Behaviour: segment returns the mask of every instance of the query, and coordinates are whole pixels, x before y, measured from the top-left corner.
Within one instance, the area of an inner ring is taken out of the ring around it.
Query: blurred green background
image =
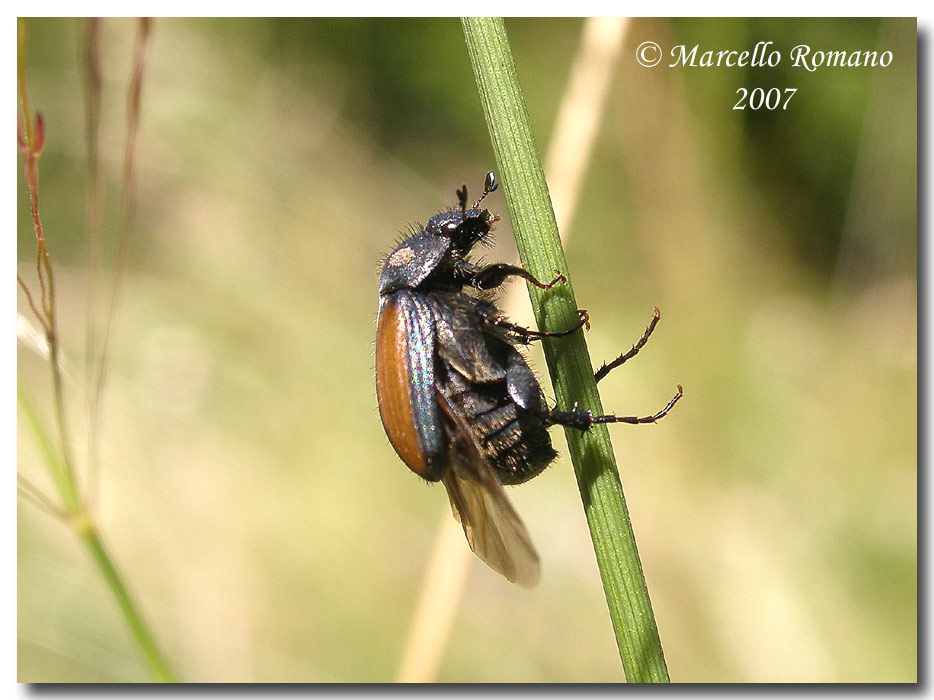
[[[685,682],[914,681],[917,675],[917,352],[916,23],[910,20],[637,20],[628,25],[566,249],[576,294],[594,322],[588,338],[595,365],[631,347],[658,306],[663,320],[644,353],[601,384],[604,407],[629,415],[656,411],[681,382],[686,397],[660,425],[611,430],[672,680]],[[104,536],[179,677],[191,681],[393,681],[439,525],[450,509],[441,486],[426,487],[392,453],[376,412],[372,354],[379,262],[406,228],[452,203],[461,183],[477,191],[493,159],[459,24],[455,19],[155,20],[147,50],[137,164],[138,207],[124,289],[113,321],[100,438],[100,489],[96,507]],[[533,592],[510,585],[473,558],[437,681],[620,681],[623,675],[571,466],[564,455],[540,477],[510,493],[542,556],[544,580]],[[18,674],[21,681],[147,681],[150,677],[97,570],[68,528],[21,497],[18,516]],[[82,60],[83,20],[28,20],[27,75],[31,105],[44,114],[48,137],[40,165],[40,206],[58,283],[68,405],[80,465],[88,429],[83,375],[87,310],[86,160]],[[516,19],[506,23],[539,145],[545,151],[581,37],[582,20]],[[119,221],[125,94],[137,27],[131,20],[102,23],[101,163],[108,251]],[[635,47],[644,42],[743,50],[769,39],[785,58],[778,69],[645,69],[634,62]],[[791,69],[787,53],[799,43],[823,50],[892,50],[889,68]],[[18,381],[52,423],[48,364],[21,342]],[[18,156],[18,253],[21,276],[35,289],[35,240]],[[798,87],[786,111],[734,111],[738,87]],[[49,493],[53,492],[34,435],[19,416],[18,470]],[[488,206],[505,217],[490,259],[516,260],[505,204],[494,194]]]

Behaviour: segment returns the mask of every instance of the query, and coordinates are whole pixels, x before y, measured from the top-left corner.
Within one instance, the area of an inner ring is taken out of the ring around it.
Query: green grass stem
[[[111,591],[136,642],[155,678],[161,682],[173,682],[174,678],[154,638],[116,567],[91,516],[85,508],[70,469],[33,404],[22,388],[18,387],[18,405],[34,434],[51,473],[64,506],[65,522],[84,543]]]
[[[22,18],[18,23],[18,92],[21,110],[19,141],[25,164],[32,216],[37,242],[37,278],[41,291],[41,303],[38,309],[24,281],[17,279],[44,330],[48,347],[56,421],[59,440],[55,440],[41,419],[34,405],[22,388],[18,386],[18,404],[37,440],[62,504],[60,510],[53,500],[37,489],[26,487],[33,500],[51,507],[52,512],[60,515],[86,546],[116,600],[122,614],[154,677],[161,682],[170,682],[174,680],[167,663],[107,550],[79,487],[72,456],[62,377],[60,337],[57,328],[57,310],[53,271],[39,214],[38,194],[39,174],[38,163],[45,137],[45,128],[38,114],[35,121],[30,111],[25,72],[26,23]]]
[[[551,280],[556,269],[568,276],[568,282],[543,291],[528,284],[534,314],[539,328],[546,331],[560,331],[578,322],[577,305],[570,279],[541,162],[517,76],[502,18],[463,18],[463,28],[504,191],[522,264],[540,280]],[[586,433],[565,429],[570,455],[576,474],[624,670],[629,682],[669,682],[668,672],[614,456],[606,427],[599,424]],[[558,404],[566,410],[577,402],[581,409],[603,413],[583,332],[544,342],[544,351]]]

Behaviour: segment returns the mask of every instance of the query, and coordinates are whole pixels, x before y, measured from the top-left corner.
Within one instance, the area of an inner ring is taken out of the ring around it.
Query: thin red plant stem
[[[100,471],[97,457],[99,436],[98,423],[101,387],[98,381],[96,363],[98,352],[97,292],[100,273],[102,228],[102,206],[99,173],[99,138],[101,122],[102,74],[100,55],[100,29],[101,21],[97,18],[91,18],[86,21],[84,50],[82,56],[85,69],[85,110],[87,153],[86,224],[88,235],[86,344],[85,376],[88,419],[87,452],[87,489],[90,508],[97,501],[100,487]]]
[[[100,353],[99,366],[95,391],[99,397],[102,393],[106,378],[106,366],[107,352],[111,328],[123,282],[123,277],[128,260],[130,231],[136,203],[135,170],[135,160],[140,111],[145,49],[151,25],[149,18],[141,18],[139,22],[133,68],[127,99],[127,133],[124,149],[123,174],[123,197],[122,220],[118,238],[113,287],[111,293],[108,312],[106,317]]]

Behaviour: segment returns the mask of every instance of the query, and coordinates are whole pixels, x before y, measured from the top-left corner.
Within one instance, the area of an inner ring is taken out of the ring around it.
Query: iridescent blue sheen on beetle
[[[542,472],[556,457],[547,429],[557,424],[585,431],[598,422],[652,423],[664,416],[681,396],[681,389],[663,410],[645,418],[592,415],[589,411],[549,409],[538,381],[516,346],[542,338],[567,336],[588,323],[587,313],[581,310],[579,323],[565,331],[553,333],[533,331],[506,321],[495,305],[476,293],[497,288],[509,277],[520,277],[545,290],[565,280],[560,273],[550,283],[542,283],[521,267],[505,264],[476,265],[467,258],[473,247],[488,237],[497,218],[479,205],[497,187],[492,172],[487,175],[482,196],[468,209],[466,187],[458,191],[458,208],[432,216],[425,228],[404,239],[384,261],[379,280],[380,301],[376,345],[376,386],[381,420],[392,445],[406,465],[425,480],[444,482],[455,516],[462,525],[471,548],[490,566],[510,580],[526,586],[536,585],[541,566],[525,527],[506,496],[502,486],[522,483]],[[637,346],[597,372],[598,380],[638,352],[658,322],[658,311]]]

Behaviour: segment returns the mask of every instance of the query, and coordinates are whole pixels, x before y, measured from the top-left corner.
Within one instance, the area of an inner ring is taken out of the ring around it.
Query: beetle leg
[[[567,283],[566,277],[555,269],[555,279],[547,283],[542,283],[529,272],[523,268],[505,263],[498,263],[475,268],[471,272],[469,283],[478,290],[494,289],[502,285],[508,277],[515,276],[524,278],[537,287],[547,290],[559,283]]]
[[[482,314],[483,321],[489,325],[501,328],[515,335],[518,340],[524,344],[528,344],[536,340],[548,337],[563,337],[571,334],[583,327],[589,328],[589,313],[585,310],[579,308],[578,313],[580,319],[578,323],[566,330],[554,332],[537,331],[512,323],[497,313]]]
[[[654,306],[654,314],[652,320],[640,339],[628,352],[622,354],[610,363],[605,363],[594,373],[595,381],[598,382],[614,369],[620,366],[639,352],[646,343],[660,319],[660,313],[658,308]]]
[[[666,415],[683,396],[682,385],[677,385],[677,392],[674,396],[662,410],[650,416],[641,417],[629,416],[618,416],[610,414],[595,417],[591,411],[579,411],[563,412],[553,409],[548,413],[544,420],[546,425],[560,425],[576,429],[585,432],[593,425],[600,424],[618,423],[637,424],[655,423]]]

